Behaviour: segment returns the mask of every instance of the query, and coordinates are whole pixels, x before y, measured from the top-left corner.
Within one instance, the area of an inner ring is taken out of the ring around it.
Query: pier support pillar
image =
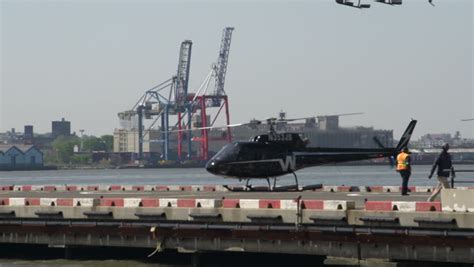
[[[200,255],[201,257],[200,253],[196,253],[198,252],[192,254],[192,267],[199,267],[201,266],[200,262],[201,258]]]
[[[72,259],[73,256],[73,252],[71,247],[66,246],[64,249],[64,258],[68,260]]]

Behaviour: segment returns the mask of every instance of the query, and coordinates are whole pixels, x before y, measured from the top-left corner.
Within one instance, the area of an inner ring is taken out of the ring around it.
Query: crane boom
[[[214,90],[213,95],[217,96],[221,96],[225,95],[224,87],[227,68],[228,60],[230,49],[232,34],[234,27],[224,27],[221,43],[217,64],[215,67],[215,86]],[[215,99],[212,106],[220,106],[220,99]]]
[[[187,99],[190,68],[191,57],[192,41],[190,40],[186,40],[182,42],[180,50],[178,68],[174,86],[174,95],[175,99],[174,104],[175,112],[182,112],[185,110],[185,106]]]

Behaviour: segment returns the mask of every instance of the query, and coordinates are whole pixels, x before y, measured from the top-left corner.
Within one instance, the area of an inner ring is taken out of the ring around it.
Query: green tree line
[[[113,136],[109,135],[104,135],[99,137],[91,136],[82,136],[82,148],[81,145],[81,138],[74,136],[58,136],[51,144],[52,149],[46,159],[47,162],[61,164],[87,164],[91,162],[91,155],[93,151],[110,152],[113,150]],[[76,145],[80,153],[74,153],[74,148]]]

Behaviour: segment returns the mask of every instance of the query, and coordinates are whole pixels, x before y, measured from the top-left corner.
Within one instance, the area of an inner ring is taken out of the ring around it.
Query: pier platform
[[[324,186],[318,189],[300,192],[278,192],[228,191],[224,186],[212,186],[106,185],[48,185],[42,186],[0,186],[0,242],[7,244],[44,244],[54,247],[107,246],[148,248],[152,251],[176,250],[185,253],[219,252],[270,253],[350,258],[359,260],[380,259],[393,261],[436,262],[474,264],[474,188],[443,189],[440,201],[432,202],[425,201],[434,189],[430,187],[412,187],[410,196],[401,196],[399,187],[374,186],[366,187],[336,186]]]

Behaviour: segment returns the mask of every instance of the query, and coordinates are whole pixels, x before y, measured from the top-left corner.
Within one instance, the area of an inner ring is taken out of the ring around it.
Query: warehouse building
[[[12,146],[0,146],[0,170],[19,170],[38,169],[43,167],[43,153],[36,147],[31,145],[29,146],[14,145]]]

